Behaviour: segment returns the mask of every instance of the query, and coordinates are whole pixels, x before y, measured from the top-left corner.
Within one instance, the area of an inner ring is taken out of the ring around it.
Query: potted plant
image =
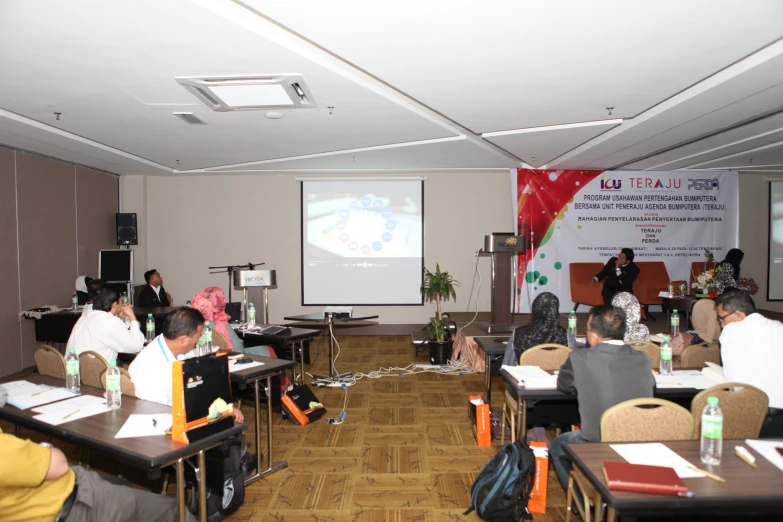
[[[436,269],[433,273],[424,267],[424,280],[420,290],[421,294],[426,302],[436,302],[436,315],[431,320],[427,328],[430,334],[430,356],[432,364],[443,364],[450,359],[453,340],[450,335],[448,321],[442,316],[442,301],[456,300],[455,286],[460,284],[447,272],[442,272],[437,262]]]

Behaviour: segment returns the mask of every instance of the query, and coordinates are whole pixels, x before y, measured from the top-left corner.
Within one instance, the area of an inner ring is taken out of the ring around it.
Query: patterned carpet
[[[413,375],[360,379],[348,392],[345,422],[341,425],[329,425],[324,418],[302,428],[275,415],[273,461],[288,460],[289,467],[254,483],[247,489],[245,504],[229,521],[388,521],[411,522],[480,520],[475,514],[462,515],[470,504],[470,487],[477,474],[498,448],[477,448],[467,413],[468,396],[483,392],[483,373],[458,376],[422,373]],[[340,372],[370,372],[380,368],[403,367],[413,363],[427,363],[424,353],[416,359],[410,337],[338,337],[341,352],[335,365]],[[564,521],[565,495],[551,472],[547,514],[534,516],[535,521]],[[346,398],[341,388],[316,388],[315,393],[328,410],[326,417],[337,417]],[[326,338],[313,345],[313,364],[306,371],[327,372]],[[502,406],[502,380],[493,377],[493,403]],[[249,420],[252,415],[252,407],[243,405],[243,411]]]

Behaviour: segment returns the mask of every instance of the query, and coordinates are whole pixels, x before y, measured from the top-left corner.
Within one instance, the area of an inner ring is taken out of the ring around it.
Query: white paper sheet
[[[14,381],[0,384],[0,387],[4,388],[9,396],[17,395],[17,394],[36,391],[38,390],[38,385],[32,383],[24,380]]]
[[[684,371],[674,371],[672,376],[668,376],[656,375],[655,378],[657,387],[662,388],[682,388],[707,389],[721,382],[714,379],[710,376],[706,375],[699,371],[686,370]]]
[[[264,363],[257,361],[253,361],[249,363],[241,364],[236,364],[236,360],[229,360],[229,372],[245,370],[251,368],[264,365]]]
[[[171,429],[172,423],[172,414],[132,414],[115,436],[115,438],[129,438],[166,435],[165,432]]]
[[[68,398],[72,398],[79,394],[70,391],[65,388],[44,386],[39,384],[36,389],[10,396],[7,403],[21,409],[26,409]]]
[[[758,440],[750,439],[746,439],[746,443],[753,449],[782,471],[783,471],[783,456],[780,455],[775,448],[783,448],[783,442],[781,441]]]
[[[524,385],[528,389],[557,389],[557,376],[549,373],[536,366],[508,366],[504,365],[500,368],[507,371],[513,378],[517,380],[520,385]]]
[[[692,464],[662,443],[636,443],[634,444],[613,444],[609,446],[628,462],[634,464],[668,467],[672,467],[680,478],[699,478],[705,476],[688,468]]]
[[[81,395],[74,398],[42,406],[34,407],[32,411],[37,413],[52,414],[62,413],[65,414],[69,413],[76,409],[95,409],[102,408],[107,412],[106,398],[89,395]]]

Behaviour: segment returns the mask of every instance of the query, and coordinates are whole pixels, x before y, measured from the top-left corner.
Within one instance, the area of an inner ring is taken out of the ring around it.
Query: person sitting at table
[[[630,399],[653,397],[655,384],[650,357],[623,343],[626,321],[625,314],[620,308],[601,306],[592,308],[587,324],[587,338],[591,346],[590,350],[573,350],[559,371],[556,388],[567,394],[576,393],[582,429],[564,433],[554,439],[550,446],[550,454],[559,480],[565,488],[573,465],[563,448],[567,444],[600,441],[600,421],[603,414],[608,408]]]
[[[78,305],[84,305],[88,300],[89,289],[88,285],[93,279],[88,276],[81,275],[76,278],[74,289],[76,292],[78,300]]]
[[[709,299],[700,299],[694,305],[690,315],[690,319],[693,326],[693,330],[682,332],[672,339],[672,353],[674,357],[680,357],[685,348],[691,346],[706,343],[710,344],[718,341],[721,331],[715,312],[715,302]]]
[[[86,303],[84,304],[81,315],[83,317],[87,316],[93,309],[93,301],[98,290],[104,286],[106,282],[102,279],[91,279],[87,285],[88,293],[88,298]]]
[[[560,325],[559,316],[559,298],[550,292],[543,292],[536,297],[532,304],[532,321],[528,324],[515,328],[506,347],[503,360],[503,365],[516,366],[522,353],[528,349],[541,344],[552,343],[567,346],[567,331]]]
[[[640,272],[638,266],[633,262],[634,256],[633,250],[629,248],[623,248],[619,254],[608,261],[605,266],[593,279],[590,283],[591,287],[597,282],[605,280],[602,291],[602,295],[605,305],[610,306],[614,295],[618,292],[627,292],[633,294],[633,284]]]
[[[742,382],[756,387],[767,393],[769,400],[769,411],[760,433],[761,438],[783,438],[783,387],[780,373],[783,368],[783,323],[769,319],[756,312],[755,304],[752,298],[747,292],[735,289],[725,291],[715,299],[717,319],[723,329],[720,335],[721,353],[724,374],[727,382]]]
[[[163,281],[162,278],[156,269],[151,269],[144,273],[145,280],[147,284],[143,287],[139,294],[137,306],[142,307],[166,307],[171,306],[165,289],[162,285]]]
[[[120,293],[109,287],[103,287],[97,291],[93,300],[93,309],[87,316],[83,317],[75,324],[67,343],[67,348],[75,347],[77,355],[87,351],[94,351],[104,357],[107,361],[116,360],[118,352],[123,353],[137,353],[144,347],[145,338],[130,304],[122,302],[122,297]],[[126,327],[124,320],[126,316],[130,321],[130,327]]]
[[[729,288],[737,288],[748,292],[754,296],[758,290],[758,286],[752,278],[740,278],[740,266],[744,256],[744,252],[736,247],[728,251],[724,259],[718,265],[714,278],[718,286],[718,293],[721,294]]]
[[[54,521],[83,522],[94,521],[133,522],[139,521],[152,522],[177,521],[178,512],[176,499],[131,487],[113,484],[104,480],[96,473],[77,466],[70,467],[62,451],[47,443],[37,444],[29,440],[24,440],[0,430],[0,520],[5,522],[28,521]],[[188,522],[195,522],[196,518],[186,510],[185,517]]]
[[[619,292],[613,297],[611,305],[618,308],[622,309],[626,317],[626,328],[623,340],[624,342],[637,341],[650,341],[650,333],[648,327],[639,323],[641,316],[641,306],[636,298],[633,294],[626,292]]]

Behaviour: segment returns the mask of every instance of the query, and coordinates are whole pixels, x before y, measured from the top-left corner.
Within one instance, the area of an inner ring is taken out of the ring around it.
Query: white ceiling
[[[522,2],[517,1],[399,0],[395,2],[282,0],[3,0],[0,11],[0,143],[119,173],[175,174],[181,172],[413,171],[508,168],[527,165],[554,168],[646,169],[731,168],[783,165],[783,3],[779,0],[675,0]],[[175,77],[270,74],[302,74],[319,107],[283,110],[282,120],[266,119],[263,112],[213,112],[176,82]],[[188,125],[172,115],[184,111],[196,113],[208,125]]]

